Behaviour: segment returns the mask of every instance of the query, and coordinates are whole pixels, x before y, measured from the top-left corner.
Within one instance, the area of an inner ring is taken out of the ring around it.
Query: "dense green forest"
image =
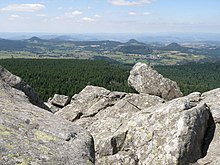
[[[46,101],[50,97],[57,93],[71,96],[75,94],[80,92],[86,85],[94,85],[101,86],[113,91],[113,90],[129,92],[133,91],[127,84],[127,80],[129,73],[130,68],[117,64],[111,64],[107,62],[98,60],[93,61],[89,60],[57,59],[0,59],[0,65],[6,68],[14,74],[21,77],[37,91],[41,98]]]
[[[184,95],[186,95],[192,92],[196,91],[203,92],[220,87],[220,62],[215,62],[217,63],[203,63],[205,64],[197,63],[190,63],[182,65],[162,66],[155,66],[155,69],[159,72],[164,76],[169,78],[177,82],[180,88]]]
[[[127,66],[120,64],[112,64],[105,61],[97,60],[92,61],[90,60],[56,59],[1,59],[0,64],[12,72],[12,73],[21,77],[33,87],[45,101],[56,93],[61,94],[72,96],[76,93],[78,93],[87,85],[94,85],[101,86],[113,91],[117,91],[134,92],[127,84],[127,79],[129,75],[129,72],[132,66]],[[182,65],[166,66],[155,66],[153,67],[163,75],[177,82],[180,87],[182,92],[186,95],[192,92],[196,91],[203,92],[216,88],[220,87],[220,62],[215,63],[206,63],[202,64],[196,63],[190,63]]]

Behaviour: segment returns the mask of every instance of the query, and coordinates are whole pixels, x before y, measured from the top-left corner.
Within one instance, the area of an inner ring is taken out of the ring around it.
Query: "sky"
[[[0,0],[0,32],[24,32],[55,33],[147,33],[170,32],[197,32],[220,33],[220,0],[6,0]]]

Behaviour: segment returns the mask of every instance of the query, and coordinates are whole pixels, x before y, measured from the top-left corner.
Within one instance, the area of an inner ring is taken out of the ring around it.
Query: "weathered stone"
[[[131,159],[137,164],[178,164],[183,165],[193,163],[198,159],[204,156],[205,151],[203,146],[206,142],[207,136],[211,136],[209,131],[212,121],[212,117],[208,107],[205,104],[197,103],[189,101],[192,96],[178,99],[159,105],[147,108],[134,114],[131,118],[116,127],[116,131],[114,130],[105,137],[105,139],[96,144],[97,159],[97,163],[103,164],[123,164],[121,160]],[[114,138],[121,140],[115,142]],[[195,96],[193,96],[192,100],[195,100]],[[95,133],[94,138],[97,138]]]
[[[145,93],[154,95],[159,96],[165,99],[169,100],[182,96],[182,94],[176,82],[164,77],[155,70],[154,71],[151,67],[144,63],[140,63],[140,62],[135,65],[134,66],[130,72],[130,75],[128,79],[128,84],[138,92],[141,93]]]
[[[55,113],[59,111],[61,109],[63,109],[54,105],[50,102],[46,102],[44,103],[50,110],[50,112]]]
[[[117,94],[99,87],[88,86],[84,90],[74,97],[72,104],[64,108],[55,115],[60,115],[87,129],[92,135],[94,137],[97,160],[97,164],[123,164],[130,161],[130,164],[181,164],[187,164],[196,162],[200,158],[204,156],[210,142],[210,138],[207,136],[212,136],[214,132],[210,132],[210,125],[213,123],[211,114],[206,104],[200,103],[201,95],[198,91],[185,97],[172,100],[166,103],[159,97],[146,94]],[[118,98],[113,101],[112,98]]]
[[[53,98],[52,98],[50,102],[54,105],[58,107],[62,107],[61,108],[65,106],[70,103],[70,99],[69,96],[62,95],[56,94],[55,94]]]
[[[104,119],[107,117],[121,118],[123,120],[127,119],[133,116],[134,113],[140,111],[145,108],[153,106],[164,102],[164,100],[159,97],[146,94],[133,94],[129,93],[122,99],[115,103],[115,105],[107,108],[99,112],[96,116],[97,117],[100,119]]]
[[[115,104],[115,102],[125,96],[126,94],[122,92],[111,92],[105,88],[92,86],[87,86],[78,94],[74,96],[74,99],[72,99],[72,104],[68,105],[56,113],[56,115],[62,116],[62,117],[71,121],[75,121],[75,120],[80,118],[81,117],[88,117],[96,115],[98,112],[106,108]]]
[[[202,96],[202,102],[204,102],[209,106],[215,122],[216,124],[217,125],[212,125],[213,130],[215,130],[215,132],[214,137],[210,145],[206,156],[202,159],[198,160],[198,164],[201,165],[209,164],[211,165],[215,165],[220,164],[220,125],[220,88],[203,93]]]
[[[204,103],[205,103],[209,106],[213,116],[216,123],[220,123],[220,88],[219,88],[203,93],[201,97],[202,97]]]
[[[32,104],[33,104],[44,109],[49,110],[49,109],[43,102],[39,97],[32,87],[29,85],[19,77],[15,75],[14,75],[0,65],[0,79],[6,83],[7,84],[16,89],[23,91],[28,97],[28,98]]]
[[[24,93],[16,89],[12,88],[0,79],[0,164],[8,165],[15,164],[38,164],[45,165],[52,164],[83,165],[94,164],[95,159],[93,139],[90,134],[80,127],[75,125],[72,123],[55,116],[51,113],[31,104],[28,100]]]

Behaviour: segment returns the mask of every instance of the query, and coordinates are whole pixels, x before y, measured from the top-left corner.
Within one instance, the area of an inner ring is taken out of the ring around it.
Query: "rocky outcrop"
[[[203,145],[207,135],[206,134],[209,129],[209,120],[211,115],[207,106],[203,104],[193,105],[186,97],[181,99],[148,108],[136,113],[129,119],[125,121],[114,130],[114,128],[106,137],[106,132],[102,132],[98,134],[93,135],[95,139],[99,139],[98,144],[96,144],[97,159],[97,164],[171,164],[187,164],[195,162],[198,159],[204,156]],[[93,129],[102,130],[103,127],[109,127],[112,119],[104,119],[101,123],[91,126]],[[105,138],[96,137],[101,134],[105,134]]]
[[[101,87],[91,86],[89,85],[84,88],[81,92],[73,97],[72,100],[71,104],[68,105],[55,114],[64,118],[71,121],[74,121],[78,119],[83,118],[97,117],[97,115],[106,116],[115,116],[124,118],[126,116],[123,116],[123,111],[126,113],[131,112],[130,116],[132,116],[133,112],[135,112],[139,111],[144,107],[148,107],[159,103],[164,101],[164,100],[156,96],[151,96],[147,94],[137,95],[139,94],[129,94],[122,92],[110,92],[110,91],[106,89]]]
[[[180,98],[164,103],[164,100],[157,96],[153,96],[148,94],[131,94],[112,92],[100,87],[88,86],[81,92],[75,96],[72,103],[55,114],[61,116],[87,129],[94,137],[97,161],[96,164],[135,164],[183,164],[183,165],[196,162],[200,158],[204,157],[211,139],[207,137],[212,137],[213,132],[208,131],[213,123],[212,116],[207,105],[200,102],[200,93],[194,93],[182,98]]]
[[[88,86],[82,90],[79,94],[74,96],[70,105],[67,106],[61,110],[56,113],[56,115],[62,116],[62,117],[71,121],[74,121],[79,118],[83,116],[92,116],[98,113],[98,111],[111,104],[107,96],[110,92],[111,91],[104,89],[106,88],[98,87]]]
[[[181,92],[175,83],[159,74],[146,65],[139,63],[132,69],[130,77],[133,75],[133,84],[143,85],[140,89],[145,89],[146,85],[156,88],[149,94],[142,92],[139,94],[119,92],[112,92],[102,87],[98,87],[89,85],[83,89],[80,93],[73,96],[70,104],[66,105],[65,99],[58,99],[61,103],[54,105],[65,106],[54,114],[48,112],[38,107],[31,104],[24,93],[7,85],[16,80],[7,76],[1,75],[0,86],[0,164],[75,164],[77,165],[90,164],[105,165],[123,165],[127,164],[136,165],[162,164],[167,165],[173,164],[179,165],[200,164],[220,164],[219,147],[219,131],[220,115],[219,111],[220,93],[220,89],[213,90],[202,94],[198,92],[194,92],[187,96],[174,99],[170,101],[165,101],[173,98],[181,96]],[[142,75],[148,77],[148,81],[143,78]]]
[[[45,110],[31,104],[23,92],[11,87],[4,82],[14,83],[9,79],[4,81],[0,80],[0,164],[8,165],[17,164],[39,164],[43,165],[54,164],[67,164],[83,165],[94,164],[95,159],[93,138],[90,134],[80,127],[68,121],[62,119]]]
[[[154,71],[151,67],[144,63],[140,63],[140,62],[134,66],[130,72],[130,75],[128,79],[128,84],[138,92],[141,93],[145,93],[153,95],[159,96],[167,100],[169,100],[182,96],[182,94],[176,82],[164,77],[155,70]]]
[[[30,102],[35,105],[44,109],[49,110],[49,109],[43,102],[39,97],[32,87],[29,85],[19,77],[15,75],[14,75],[0,65],[0,80],[4,81],[7,84],[14,88],[22,91],[27,95]]]

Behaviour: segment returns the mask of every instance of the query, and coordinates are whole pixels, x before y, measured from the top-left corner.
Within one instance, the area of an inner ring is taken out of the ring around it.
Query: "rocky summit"
[[[214,165],[220,164],[219,146],[220,126],[219,128],[220,118],[220,89],[216,89],[203,93],[195,92],[183,97],[176,83],[164,77],[145,64],[137,63],[132,70],[128,82],[140,93],[129,93],[110,91],[102,87],[88,85],[79,93],[75,95],[70,99],[65,96],[56,94],[50,103],[59,107],[54,110],[49,111],[33,104],[27,94],[10,84],[10,76],[5,76],[1,72],[0,85],[0,164],[27,164],[34,165],[49,164],[82,165],[86,164],[109,165],[201,165],[209,164]],[[7,69],[1,69],[7,74]]]

